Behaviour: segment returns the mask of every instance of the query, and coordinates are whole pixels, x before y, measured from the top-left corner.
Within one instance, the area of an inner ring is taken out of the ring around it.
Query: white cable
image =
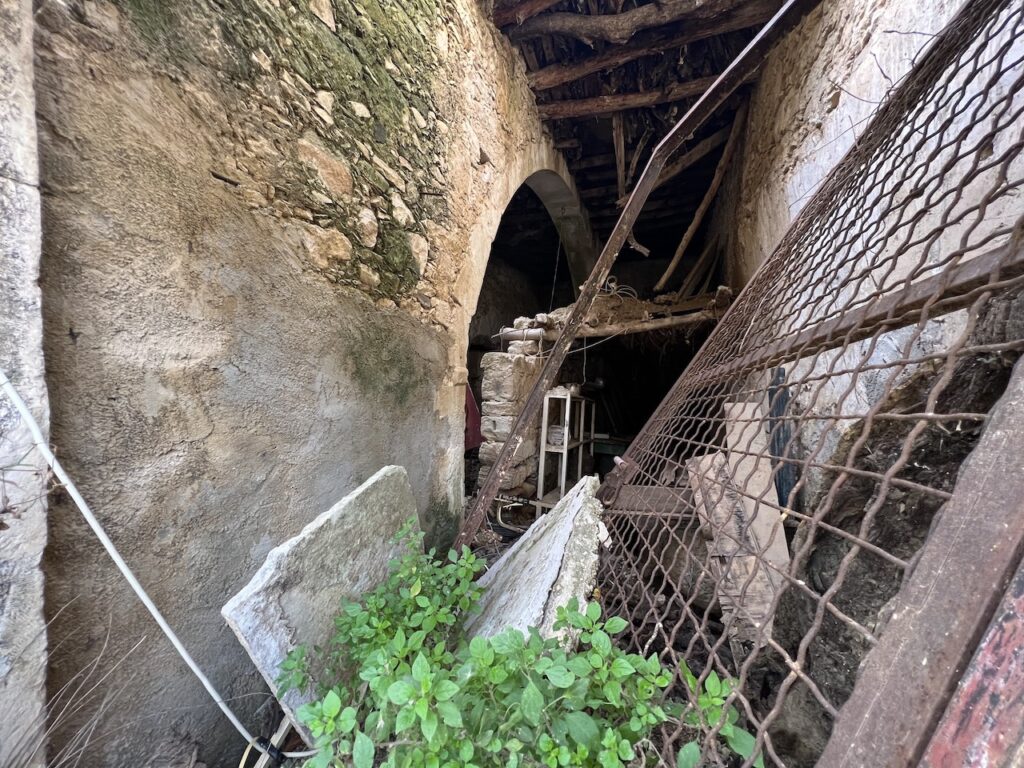
[[[11,400],[29,429],[34,443],[97,537],[119,570],[182,658],[209,694],[242,737],[260,751],[265,752],[255,741],[253,737],[228,706],[187,650],[125,562],[71,479],[50,449],[35,418],[4,372],[0,369],[0,387]],[[286,758],[307,757],[317,754],[318,750],[283,753]]]

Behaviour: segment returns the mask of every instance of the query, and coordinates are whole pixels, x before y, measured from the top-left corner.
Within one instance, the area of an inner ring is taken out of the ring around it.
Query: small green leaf
[[[459,728],[463,726],[463,722],[459,708],[453,703],[449,701],[438,702],[436,706],[437,711],[445,724],[454,728]]]
[[[470,642],[470,652],[473,657],[480,657],[486,652],[488,645],[487,641],[483,638],[479,636],[474,636]]]
[[[343,709],[337,720],[337,728],[341,733],[346,734],[352,731],[356,724],[356,719],[357,713],[355,708],[348,706]]]
[[[334,756],[333,748],[329,746],[321,749],[319,753],[306,764],[311,768],[329,768],[333,760]]]
[[[596,630],[592,633],[591,640],[591,645],[596,651],[605,656],[610,654],[612,647],[610,638],[603,630]]]
[[[544,705],[543,695],[531,679],[523,692],[521,700],[521,711],[524,717],[529,724],[535,726],[539,725]]]
[[[690,741],[680,749],[677,755],[677,768],[697,768],[700,760],[701,752],[700,747],[696,741]]]
[[[449,680],[445,680],[438,682],[434,689],[434,696],[437,701],[442,702],[448,701],[458,692],[459,686],[455,683]]]
[[[422,683],[428,676],[430,672],[430,667],[429,663],[422,653],[417,655],[412,666],[412,677],[418,682]]]
[[[591,602],[586,607],[586,616],[590,621],[595,622],[599,620],[601,615],[601,609],[599,604],[595,602]]]
[[[416,722],[416,714],[412,706],[406,706],[401,709],[396,717],[395,729],[396,733],[400,733],[406,730]]]
[[[324,698],[322,708],[322,712],[325,717],[329,719],[336,717],[341,710],[341,699],[335,691],[330,690]]]
[[[525,646],[522,634],[518,630],[510,629],[492,638],[491,641],[494,651],[503,655],[510,655],[520,650]]]
[[[635,669],[625,658],[619,657],[612,662],[610,669],[611,673],[616,677],[623,678],[635,673]]]
[[[432,739],[436,732],[438,727],[438,718],[436,713],[428,710],[421,720],[421,730],[424,737],[428,742]]]
[[[622,631],[628,626],[628,622],[623,618],[615,616],[607,620],[604,627],[606,632],[612,635],[617,634]]]
[[[416,690],[409,682],[399,680],[393,683],[387,688],[387,697],[392,703],[400,706],[409,702],[415,694]]]
[[[753,753],[756,745],[756,740],[750,733],[738,727],[734,727],[732,731],[731,737],[727,738],[727,742],[730,748],[737,754],[748,760]],[[763,768],[763,755],[759,754],[754,762],[754,766],[758,768]]]
[[[718,697],[721,693],[722,688],[721,681],[716,672],[712,670],[706,679],[704,685],[706,692],[713,697]]]
[[[421,580],[417,579],[414,583],[409,590],[409,594],[414,597],[419,594],[422,588]]]
[[[421,719],[425,717],[429,709],[429,701],[425,698],[421,698],[414,704],[414,712]]]
[[[603,691],[605,696],[610,703],[616,706],[621,705],[621,683],[616,680],[609,680],[603,687]]]
[[[553,686],[560,688],[568,688],[573,685],[576,679],[574,673],[564,666],[557,665],[547,669],[544,673]]]
[[[596,749],[599,743],[599,729],[595,721],[589,714],[579,711],[566,713],[563,719],[566,725],[569,734],[574,741],[585,746],[589,749]]]
[[[355,768],[372,768],[375,751],[372,740],[365,734],[360,731],[356,733],[353,746],[353,760]]]

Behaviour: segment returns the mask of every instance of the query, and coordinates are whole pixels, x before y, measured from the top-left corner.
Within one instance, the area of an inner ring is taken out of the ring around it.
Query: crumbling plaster
[[[455,533],[462,505],[462,436],[467,334],[500,216],[520,184],[531,183],[583,259],[589,234],[566,167],[538,119],[518,58],[472,0],[183,2],[46,0],[37,11],[36,61],[44,200],[43,300],[48,381],[54,405],[52,441],[143,583],[220,690],[255,731],[268,728],[259,676],[218,615],[219,606],[249,580],[267,553],[387,463],[406,466],[427,536],[442,544]],[[104,686],[137,721],[84,754],[81,766],[133,765],[196,746],[208,766],[237,763],[240,741],[151,624],[64,497],[51,509],[47,601],[59,650],[50,660],[50,690],[55,691],[102,652],[101,669],[121,661]],[[58,747],[97,710],[94,700],[55,735]]]
[[[45,735],[45,672],[47,640],[43,608],[43,576],[40,563],[46,542],[46,467],[34,449],[29,430],[7,398],[0,393],[0,765],[41,765],[45,755]],[[42,353],[42,318],[38,283],[40,251],[40,207],[32,59],[32,5],[30,0],[0,0],[0,309],[0,368],[11,380],[45,431],[49,419]]]
[[[840,161],[869,122],[889,89],[909,72],[917,55],[963,5],[955,0],[878,0],[867,4],[826,0],[769,55],[752,96],[741,160],[734,162],[724,184],[714,224],[727,247],[729,283],[741,288],[780,241],[789,226],[830,171]]]

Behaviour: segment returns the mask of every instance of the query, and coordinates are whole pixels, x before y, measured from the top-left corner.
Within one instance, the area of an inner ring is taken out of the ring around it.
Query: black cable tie
[[[285,756],[282,750],[272,744],[268,738],[260,736],[256,740],[256,745],[267,754],[276,765],[280,765],[285,761]]]

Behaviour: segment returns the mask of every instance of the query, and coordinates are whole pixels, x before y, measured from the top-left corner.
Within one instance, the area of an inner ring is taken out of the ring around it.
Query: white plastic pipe
[[[145,606],[181,657],[235,728],[249,744],[263,751],[255,742],[254,738],[229,707],[182,643],[122,557],[74,483],[50,449],[35,418],[4,372],[0,369],[0,388],[12,402],[30,431],[35,446],[73,501],[108,554],[140,600]],[[317,749],[303,752],[284,753],[285,757],[305,757],[317,754]]]

